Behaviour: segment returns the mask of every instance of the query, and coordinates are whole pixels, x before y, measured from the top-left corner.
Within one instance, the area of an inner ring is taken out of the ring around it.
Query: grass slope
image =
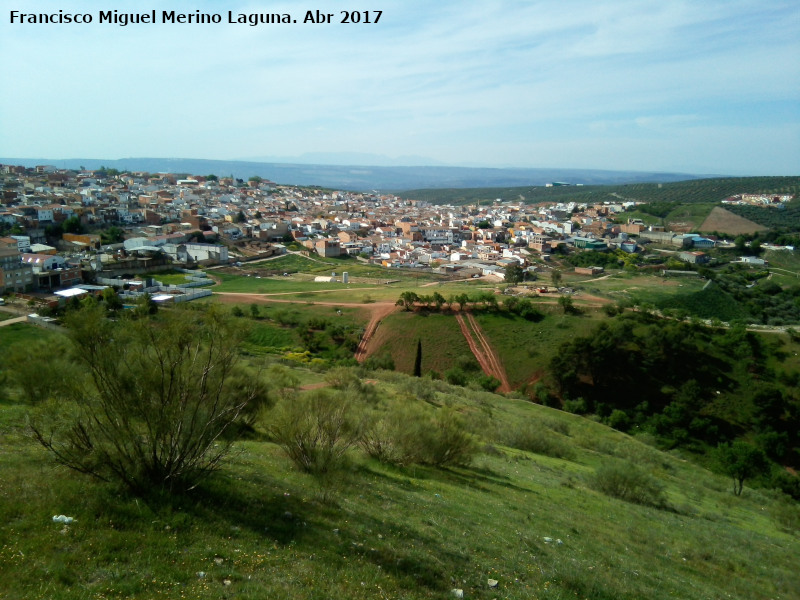
[[[256,440],[237,442],[236,452],[223,471],[189,495],[151,504],[57,467],[25,434],[24,407],[9,401],[0,405],[0,571],[0,596],[8,599],[221,598],[447,598],[451,589],[462,589],[466,598],[640,599],[705,598],[792,599],[800,585],[795,559],[800,553],[799,537],[780,531],[773,517],[781,507],[770,494],[749,490],[735,499],[726,480],[591,421],[524,402],[428,382],[429,406],[450,406],[462,414],[472,431],[489,445],[470,467],[441,470],[428,467],[391,468],[354,453],[349,467],[324,483],[294,469],[273,443]],[[667,509],[630,504],[601,494],[590,485],[597,469],[608,463],[642,468],[665,487]],[[540,435],[568,444],[573,451],[568,461],[505,447],[507,434],[532,423],[541,425]],[[376,386],[376,397],[405,397],[422,380],[386,373]],[[68,526],[51,521],[55,514],[71,515],[76,521]]]
[[[513,389],[538,379],[546,369],[553,350],[576,335],[586,335],[597,323],[597,313],[588,313],[579,317],[561,314],[553,307],[541,322],[531,322],[517,316],[506,313],[483,312],[476,314],[476,319],[490,342],[500,357]]]
[[[0,360],[1,362],[4,354],[18,344],[25,344],[39,340],[45,340],[60,334],[23,322],[10,324],[0,328]],[[16,315],[11,315],[12,319]]]
[[[470,349],[460,330],[455,317],[449,314],[401,311],[390,315],[382,321],[371,343],[374,357],[390,354],[397,370],[406,373],[412,373],[416,354],[417,340],[422,341],[422,373],[435,371],[441,374],[452,366],[459,357],[472,356]]]
[[[636,183],[624,185],[598,185],[554,187],[528,187],[455,189],[434,189],[410,190],[399,194],[403,198],[423,200],[439,204],[490,204],[497,199],[515,202],[521,200],[530,204],[542,202],[616,202],[627,200],[651,202],[658,201],[677,201],[685,203],[714,203],[736,194],[747,193],[790,193],[797,194],[800,190],[800,177],[796,176],[777,177],[712,178],[665,183]]]

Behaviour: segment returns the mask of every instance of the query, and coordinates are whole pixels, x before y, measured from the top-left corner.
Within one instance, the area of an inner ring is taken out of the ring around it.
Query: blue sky
[[[119,158],[141,156],[222,159],[254,159],[354,153],[383,156],[408,165],[425,161],[454,165],[586,168],[750,175],[800,173],[800,4],[795,0],[582,1],[412,0],[281,2],[126,1],[119,12],[202,11],[222,14],[222,25],[168,24],[118,26],[98,23],[98,11],[114,9],[111,2],[0,1],[0,57],[0,156],[27,158]],[[9,11],[47,13],[59,10],[93,14],[91,25],[9,24]],[[297,25],[226,25],[228,9],[235,13],[292,13]],[[339,24],[340,11],[368,8],[384,11],[378,24]],[[308,8],[335,14],[333,24],[301,23]]]

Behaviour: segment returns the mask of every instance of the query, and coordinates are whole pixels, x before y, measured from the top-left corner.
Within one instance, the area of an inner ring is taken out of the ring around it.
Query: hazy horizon
[[[372,157],[372,166],[440,166],[496,168],[544,168],[735,175],[789,175],[800,166],[800,5],[792,1],[698,1],[658,4],[641,0],[614,0],[606,3],[537,1],[438,2],[384,0],[379,23],[339,24],[340,10],[357,8],[323,0],[313,8],[334,14],[333,24],[303,23],[306,8],[290,2],[171,2],[156,9],[221,14],[220,24],[100,24],[97,14],[111,7],[97,1],[58,3],[46,0],[17,9],[45,13],[86,13],[94,16],[92,24],[11,24],[8,10],[0,16],[0,53],[13,59],[5,64],[0,106],[0,156],[35,158],[111,157],[161,157],[308,164],[355,164],[345,157]],[[297,24],[226,24],[228,13],[290,13]],[[154,6],[133,0],[117,11],[150,13]]]

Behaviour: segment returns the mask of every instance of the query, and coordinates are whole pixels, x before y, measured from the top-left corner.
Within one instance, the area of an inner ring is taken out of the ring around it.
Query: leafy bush
[[[736,440],[731,443],[721,444],[717,447],[716,458],[721,471],[732,478],[734,495],[741,495],[744,481],[766,472],[768,468],[768,461],[762,450],[742,440]]]
[[[480,388],[489,392],[493,392],[500,386],[501,382],[496,377],[489,375],[482,375],[476,378],[476,382]]]
[[[361,436],[363,423],[360,412],[354,404],[345,394],[337,391],[322,389],[294,398],[283,399],[268,415],[269,421],[267,428],[272,439],[282,448],[297,467],[306,472],[321,475],[341,467],[344,463],[346,452],[357,443]]]
[[[506,445],[521,450],[551,457],[569,460],[575,460],[576,452],[573,446],[552,431],[535,422],[529,422],[507,432],[503,437]]]
[[[564,411],[569,412],[575,414],[585,414],[589,411],[589,407],[586,401],[582,396],[578,398],[573,400],[565,400],[563,406]]]
[[[408,444],[403,444],[402,439],[405,433],[404,429],[405,423],[392,418],[378,418],[374,416],[365,426],[362,435],[358,442],[362,449],[370,456],[384,463],[402,466],[414,462],[415,456],[409,452]]]
[[[789,533],[796,533],[800,532],[800,505],[788,497],[784,497],[775,504],[771,510],[771,516],[779,528]]]
[[[611,427],[620,431],[627,431],[630,426],[630,419],[624,411],[615,408],[605,420],[606,424]]]
[[[453,368],[458,369],[466,373],[477,373],[481,372],[481,367],[477,360],[470,354],[465,355],[460,355],[455,359]]]
[[[563,420],[549,419],[545,419],[540,422],[548,428],[565,436],[570,436],[570,424]]]
[[[589,483],[592,488],[602,493],[619,499],[628,502],[662,508],[666,506],[666,498],[663,484],[643,470],[629,463],[620,461],[607,463],[598,468]]]
[[[96,306],[73,313],[68,322],[76,360],[86,373],[80,393],[71,398],[57,397],[42,403],[32,414],[31,427],[35,438],[65,466],[103,480],[120,482],[136,493],[148,492],[151,488],[190,489],[205,475],[217,468],[231,445],[225,434],[242,418],[249,403],[260,393],[259,386],[248,384],[254,377],[244,377],[237,365],[237,348],[244,335],[240,328],[215,309],[200,314],[189,311],[172,311],[167,315],[114,322],[106,320],[103,307]],[[41,369],[41,365],[35,361],[31,367]]]
[[[426,401],[432,401],[435,397],[436,390],[432,379],[415,377],[410,377],[399,383],[399,388],[410,395],[418,399]]]
[[[333,387],[339,390],[344,390],[348,388],[360,389],[362,383],[355,369],[347,367],[337,367],[328,371],[325,375],[325,381]]]
[[[385,353],[378,356],[371,356],[364,361],[364,367],[370,370],[380,370],[395,371],[395,364],[392,357],[389,353]]]
[[[383,417],[374,419],[362,436],[361,446],[371,456],[386,463],[402,465],[413,463],[437,466],[461,466],[469,464],[478,451],[478,445],[456,413],[450,409],[440,409],[432,416],[420,406],[396,406]]]
[[[457,367],[452,368],[447,370],[444,374],[446,380],[449,384],[454,385],[464,386],[467,382],[467,374],[461,369]]]
[[[70,352],[71,348],[67,340],[56,338],[52,340],[38,340],[28,344],[16,345],[3,359],[9,374],[9,382],[19,388],[23,400],[31,404],[35,405],[54,398],[74,398],[80,395],[81,386],[86,372],[72,358]],[[47,368],[41,368],[44,363]]]
[[[428,423],[428,427],[422,427],[420,431],[420,441],[424,442],[426,449],[421,458],[422,463],[437,466],[464,466],[469,464],[477,453],[478,447],[472,435],[467,432],[461,420],[453,410],[447,409],[439,409],[434,419]]]

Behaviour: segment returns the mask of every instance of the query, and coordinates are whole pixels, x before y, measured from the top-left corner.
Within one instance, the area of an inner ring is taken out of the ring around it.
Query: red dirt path
[[[497,354],[471,313],[465,312],[456,312],[456,317],[462,332],[472,352],[478,361],[484,373],[496,377],[501,383],[497,391],[501,393],[511,392],[512,388],[508,380],[507,375]],[[370,343],[381,321],[398,308],[393,302],[378,302],[370,304],[315,301],[309,303],[305,301],[302,303],[326,306],[354,307],[370,312],[371,316],[354,355],[357,361],[361,363],[374,351]],[[272,295],[253,293],[215,292],[223,303],[271,303],[299,303],[295,300],[277,298]]]
[[[368,346],[381,320],[393,312],[398,308],[395,304],[374,304],[369,306],[374,307],[370,321],[367,326],[354,355],[355,359],[360,363],[364,362],[371,352]]]
[[[363,362],[371,353],[368,345],[376,330],[381,320],[399,308],[393,302],[377,302],[369,304],[316,301],[311,302],[277,298],[272,295],[252,293],[216,292],[215,293],[223,303],[277,303],[308,304],[324,306],[335,306],[355,308],[368,312],[372,315],[354,355],[359,362]]]
[[[471,313],[466,313],[466,322],[463,315],[459,312],[455,316],[472,352],[485,373],[498,379],[501,383],[497,390],[501,393],[511,392],[511,388],[507,375],[496,353]]]

